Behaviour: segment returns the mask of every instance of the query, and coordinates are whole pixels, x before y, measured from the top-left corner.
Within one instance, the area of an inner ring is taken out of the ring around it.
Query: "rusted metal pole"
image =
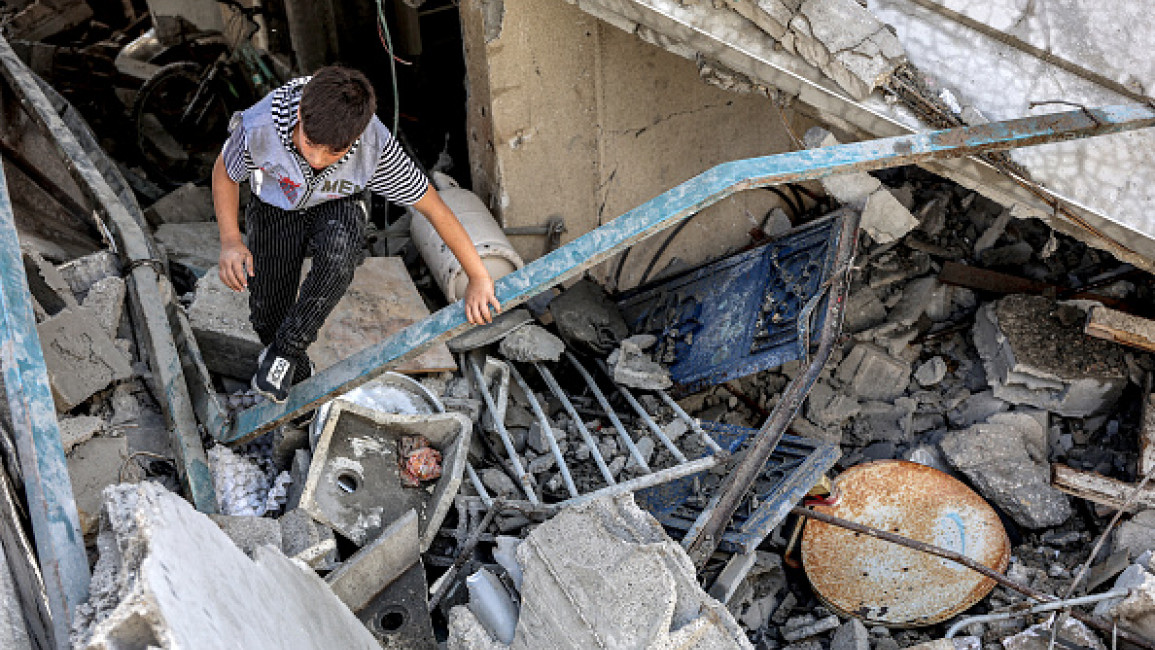
[[[956,552],[913,539],[808,508],[795,506],[791,513],[804,517],[873,537],[955,562],[979,573],[1003,586],[1041,602],[1058,602],[1058,598],[1012,580],[1001,573]],[[1133,631],[1118,625],[1114,622],[1073,610],[1069,613],[1082,622],[1110,634],[1116,634],[1119,638],[1149,650],[1155,650],[1155,642]]]

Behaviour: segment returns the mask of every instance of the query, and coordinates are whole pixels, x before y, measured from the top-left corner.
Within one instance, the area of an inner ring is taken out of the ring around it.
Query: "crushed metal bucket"
[[[992,590],[995,581],[952,561],[822,522],[807,522],[801,544],[803,564],[813,588],[823,602],[838,613],[885,626],[910,627],[930,625],[951,618],[972,606]],[[880,461],[854,466],[835,480],[833,505],[814,507],[819,511],[955,551],[1000,572],[1005,571],[1010,557],[1010,544],[1000,520],[989,504],[958,480],[933,468],[906,461]]]

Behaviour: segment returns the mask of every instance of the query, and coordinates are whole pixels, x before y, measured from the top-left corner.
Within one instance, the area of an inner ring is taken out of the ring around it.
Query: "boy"
[[[212,190],[221,243],[219,270],[222,281],[235,291],[250,290],[250,319],[264,346],[252,384],[253,389],[279,404],[285,401],[290,387],[313,374],[306,350],[352,280],[366,231],[367,209],[358,197],[365,187],[392,202],[412,206],[427,217],[460,262],[469,279],[464,301],[467,318],[474,325],[491,322],[489,307],[501,312],[491,279],[464,228],[425,177],[375,115],[375,92],[359,71],[333,66],[320,69],[311,77],[294,79],[250,108],[233,116],[229,136],[212,172]],[[253,197],[246,210],[247,247],[238,227],[239,183],[249,180]],[[311,249],[314,264],[297,292],[304,257]]]

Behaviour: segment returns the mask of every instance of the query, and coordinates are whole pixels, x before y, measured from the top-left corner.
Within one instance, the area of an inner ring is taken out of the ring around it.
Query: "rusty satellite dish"
[[[954,562],[845,529],[811,520],[806,525],[801,544],[803,563],[812,586],[822,601],[843,615],[860,617],[866,621],[896,627],[917,627],[941,622],[969,608],[990,592],[996,582]],[[814,507],[819,511],[955,551],[1000,572],[1006,571],[1011,546],[1000,520],[990,505],[963,483],[936,469],[906,461],[880,461],[854,466],[834,482],[835,505]]]

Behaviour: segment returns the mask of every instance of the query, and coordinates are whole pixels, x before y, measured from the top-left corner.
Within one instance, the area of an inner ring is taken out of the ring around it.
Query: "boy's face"
[[[339,150],[334,150],[325,145],[317,144],[310,141],[303,128],[302,123],[299,119],[293,133],[293,140],[298,150],[307,162],[313,169],[320,170],[338,162],[352,147]]]

